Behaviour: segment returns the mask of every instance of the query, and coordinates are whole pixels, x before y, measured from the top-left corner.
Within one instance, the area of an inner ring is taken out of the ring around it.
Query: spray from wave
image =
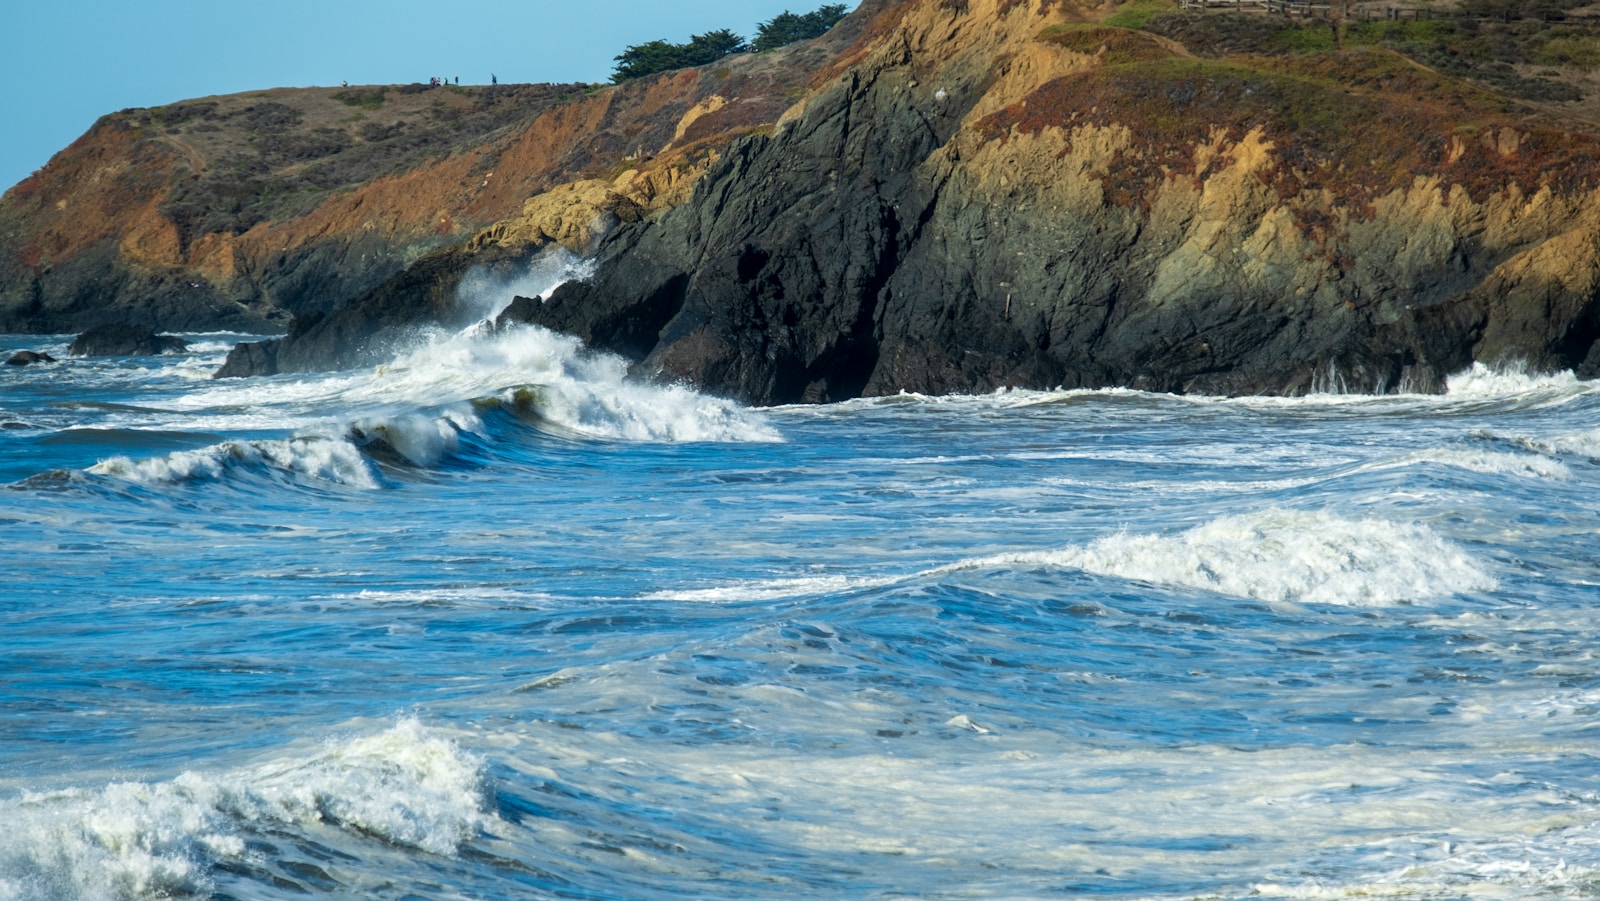
[[[1549,373],[1532,373],[1525,366],[1511,365],[1492,367],[1474,362],[1470,368],[1448,377],[1446,395],[1453,400],[1497,399],[1523,397],[1531,395],[1555,395],[1583,393],[1594,387],[1578,380],[1572,371]]]
[[[507,307],[515,296],[546,298],[556,288],[567,281],[581,281],[592,277],[596,264],[594,260],[583,258],[559,245],[552,245],[532,259],[523,273],[506,274],[484,269],[477,269],[468,274],[457,289],[456,296],[457,310],[477,320],[493,320]]]
[[[321,481],[358,489],[378,488],[383,483],[375,464],[432,468],[457,452],[466,433],[491,441],[496,437],[479,413],[495,407],[541,429],[574,438],[634,442],[774,442],[783,440],[763,414],[680,385],[647,384],[629,378],[627,361],[609,354],[588,352],[578,340],[537,326],[517,326],[501,330],[475,328],[453,333],[436,333],[388,364],[363,372],[348,372],[244,384],[212,384],[174,404],[182,409],[163,425],[219,431],[269,428],[294,430],[291,437],[231,441],[153,459],[110,458],[90,468],[90,473],[146,484],[212,483],[248,474],[304,483]]]
[[[0,897],[10,901],[54,899],[133,899],[209,892],[213,867],[227,863],[247,869],[269,863],[254,859],[250,839],[261,831],[327,826],[356,841],[367,837],[440,855],[451,856],[487,823],[481,762],[413,720],[404,720],[388,730],[328,746],[308,759],[284,760],[225,774],[185,773],[167,783],[116,783],[97,790],[73,789],[24,795],[0,802]]]

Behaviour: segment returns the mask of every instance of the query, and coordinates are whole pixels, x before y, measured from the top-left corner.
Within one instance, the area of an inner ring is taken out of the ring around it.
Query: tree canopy
[[[758,26],[758,36],[752,43],[752,49],[758,52],[773,49],[802,40],[818,37],[827,31],[846,14],[846,6],[842,4],[828,4],[810,13],[799,15],[785,11],[769,21]]]
[[[727,28],[693,36],[689,42],[681,44],[658,40],[630,46],[617,56],[611,82],[618,83],[666,71],[709,64],[733,53],[769,50],[822,35],[847,14],[846,4],[828,4],[810,13],[799,15],[786,11],[758,26],[758,37],[748,45],[743,38]]]
[[[614,84],[664,71],[709,64],[732,53],[748,52],[750,48],[743,38],[727,29],[719,30],[693,36],[688,43],[678,44],[657,40],[629,47],[615,58],[617,62],[612,78]]]

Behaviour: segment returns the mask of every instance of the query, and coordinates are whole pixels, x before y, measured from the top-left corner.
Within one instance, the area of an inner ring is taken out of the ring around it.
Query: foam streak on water
[[[634,382],[624,363],[537,328],[421,334],[384,367],[223,383],[196,377],[226,351],[222,335],[176,357],[69,362],[0,374],[0,548],[0,900],[350,896],[385,898],[1343,898],[1588,898],[1600,883],[1600,566],[1600,391],[1569,377],[1474,369],[1438,397],[1176,398],[1123,390],[868,399],[830,406],[752,410],[680,387]],[[532,295],[576,270],[554,256],[513,290]],[[488,316],[511,288],[485,281],[478,302]]]

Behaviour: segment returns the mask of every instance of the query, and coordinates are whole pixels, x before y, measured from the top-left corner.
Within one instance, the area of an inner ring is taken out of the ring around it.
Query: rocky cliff
[[[273,90],[111,113],[38,172],[0,196],[0,332],[74,332],[105,322],[131,322],[166,330],[223,329],[282,332],[295,316],[316,317],[342,308],[434,251],[460,246],[494,224],[515,220],[520,232],[499,233],[512,242],[559,240],[578,248],[614,220],[595,215],[614,209],[628,217],[675,200],[726,144],[751,130],[771,126],[830,53],[808,45],[623,85],[378,86]],[[564,193],[572,202],[554,209],[549,197]]]
[[[1380,47],[1207,59],[1152,33],[1097,25],[1096,13],[1049,2],[919,0],[899,5],[863,57],[786,115],[777,134],[744,140],[702,180],[691,203],[614,232],[601,247],[597,277],[564,287],[546,302],[518,301],[506,317],[549,325],[636,360],[641,370],[762,403],[834,400],[866,393],[983,391],[1006,385],[1131,386],[1192,393],[1298,392],[1337,381],[1355,390],[1431,389],[1472,360],[1514,360],[1593,375],[1600,366],[1600,200],[1595,194],[1600,142],[1586,124],[1563,120],[1430,70]]]
[[[617,108],[671,110],[626,121],[648,136],[606,168],[572,162],[527,165],[495,222],[473,231],[461,224],[409,269],[368,270],[370,286],[330,310],[304,307],[286,338],[236,351],[228,375],[370,363],[388,333],[453,316],[453,288],[474,267],[517,266],[552,240],[593,249],[597,273],[544,299],[518,299],[500,319],[555,327],[634,360],[637,371],[761,403],[835,400],[869,393],[985,391],[1000,386],[1133,386],[1161,390],[1218,393],[1436,389],[1444,376],[1478,359],[1600,373],[1600,136],[1542,69],[1495,80],[1424,66],[1404,26],[1288,22],[1231,26],[1173,11],[1145,19],[1159,2],[1087,7],[1060,0],[874,0],[791,59],[749,57],[726,69],[691,70],[581,99],[558,96],[497,150],[496,179],[512,149],[562,136],[583,147]],[[439,168],[417,168],[414,187],[438,184]],[[767,90],[716,88],[737,77]],[[1533,60],[1539,25],[1521,37]],[[1228,42],[1193,40],[1230,27]]]

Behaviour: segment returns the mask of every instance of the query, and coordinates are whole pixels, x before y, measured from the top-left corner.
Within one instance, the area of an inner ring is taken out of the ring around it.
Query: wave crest
[[[104,460],[89,468],[90,473],[148,485],[164,485],[206,481],[220,481],[237,471],[250,471],[330,482],[356,488],[377,488],[380,483],[371,464],[358,448],[346,441],[322,437],[305,436],[276,440],[230,441],[204,448],[136,461],[123,455]]]
[[[1511,365],[1491,367],[1475,361],[1470,368],[1450,376],[1446,379],[1446,394],[1451,399],[1497,399],[1539,394],[1570,394],[1586,392],[1592,387],[1578,380],[1571,370],[1553,373],[1530,373],[1525,366]]]
[[[283,761],[221,775],[186,773],[167,783],[116,783],[101,789],[29,793],[16,800],[0,801],[0,821],[7,825],[0,842],[0,897],[22,901],[65,898],[99,899],[156,897],[209,891],[212,865],[246,859],[245,834],[264,827],[321,824],[442,855],[452,855],[486,823],[480,761],[410,719],[387,730],[333,745],[308,760]]]
[[[958,564],[963,567],[1018,564],[1069,567],[1094,574],[1204,590],[1243,598],[1352,606],[1380,606],[1414,602],[1495,587],[1496,581],[1460,548],[1421,524],[1401,524],[1372,520],[1346,520],[1324,513],[1271,510],[1222,518],[1175,535],[1118,533],[1081,546],[1054,551],[999,555]]]

